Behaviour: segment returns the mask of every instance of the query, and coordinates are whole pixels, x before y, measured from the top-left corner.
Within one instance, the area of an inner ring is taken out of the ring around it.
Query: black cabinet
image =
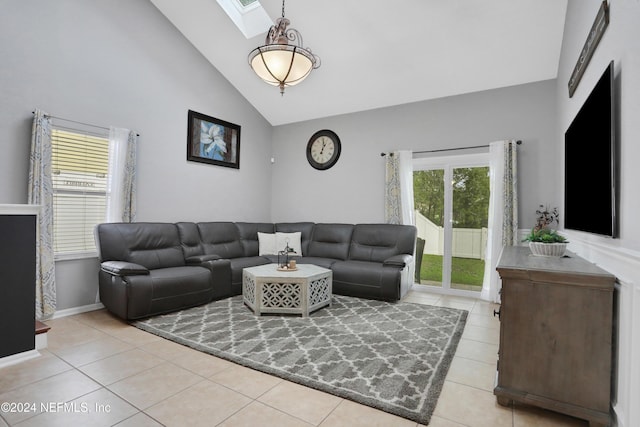
[[[20,214],[21,209],[13,207],[9,209],[0,205],[0,328],[2,328],[2,338],[0,342],[0,358],[28,351],[35,349],[35,288],[36,266],[36,214]],[[34,207],[25,207],[25,211],[33,211]]]

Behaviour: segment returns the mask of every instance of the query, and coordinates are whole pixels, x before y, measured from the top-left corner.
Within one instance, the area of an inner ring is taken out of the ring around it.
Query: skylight
[[[249,39],[266,32],[274,23],[263,8],[258,0],[217,0],[218,3],[246,38]]]
[[[257,0],[239,0],[239,3],[244,7],[245,7],[252,4],[257,2]]]

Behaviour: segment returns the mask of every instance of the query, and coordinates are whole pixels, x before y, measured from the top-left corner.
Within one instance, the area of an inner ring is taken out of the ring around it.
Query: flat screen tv
[[[602,75],[565,133],[565,185],[564,228],[613,237],[617,237],[616,167],[617,159],[615,136],[615,102],[614,69],[612,60]]]

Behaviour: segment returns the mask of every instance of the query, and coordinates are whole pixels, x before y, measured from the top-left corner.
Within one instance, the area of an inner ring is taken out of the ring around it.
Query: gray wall
[[[640,1],[611,1],[611,16],[610,23],[587,68],[572,99],[568,97],[567,83],[600,5],[601,0],[569,1],[562,52],[559,66],[557,99],[558,111],[558,124],[555,154],[560,157],[564,156],[563,149],[564,133],[610,61],[614,60],[617,94],[617,135],[620,151],[620,239],[616,241],[609,239],[597,239],[585,233],[578,233],[580,237],[598,242],[640,251],[640,223],[637,216],[640,211],[640,197],[638,197],[638,183],[640,183],[640,170],[637,163],[640,158],[640,59]]]
[[[556,85],[555,80],[546,81],[333,117],[300,123],[275,127],[273,141],[274,152],[272,214],[273,221],[299,220],[351,222],[383,222],[384,160],[379,153],[402,149],[410,149],[414,151],[481,145],[504,139],[521,139],[523,143],[519,149],[519,161],[520,223],[522,228],[533,227],[537,205],[557,202],[561,185],[559,174],[559,161],[548,154],[555,150],[556,108],[555,101]],[[326,128],[335,131],[342,140],[342,153],[338,163],[328,171],[317,171],[308,164],[305,153],[307,141],[315,131]]]
[[[112,125],[134,129],[140,133],[139,152],[138,221],[229,220],[266,221],[270,219],[270,182],[271,126],[181,35],[150,2],[117,0],[58,0],[54,1],[3,1],[0,16],[0,148],[0,203],[27,203],[28,158],[33,108],[40,108],[55,116],[106,126]],[[241,143],[240,170],[186,162],[187,109],[193,110],[241,125]],[[97,289],[97,260],[57,261],[58,310],[94,303]]]

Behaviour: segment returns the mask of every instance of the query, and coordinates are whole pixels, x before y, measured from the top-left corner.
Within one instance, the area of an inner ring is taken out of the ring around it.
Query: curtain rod
[[[417,154],[432,153],[439,152],[454,151],[470,149],[481,148],[485,148],[489,147],[488,143],[487,145],[483,145],[471,146],[455,148],[441,149],[421,151],[414,151],[413,154]],[[380,155],[384,157],[388,154],[393,157],[393,153],[386,153],[382,152]],[[522,142],[522,141],[517,139],[516,144],[521,146]]]
[[[73,120],[55,116],[49,114],[45,114],[45,116],[49,118],[54,119],[65,121],[72,123],[83,125],[106,130],[109,132],[110,128],[102,126],[92,124]],[[140,134],[136,132],[136,136],[140,136]],[[32,111],[32,114],[35,114],[35,111]]]

